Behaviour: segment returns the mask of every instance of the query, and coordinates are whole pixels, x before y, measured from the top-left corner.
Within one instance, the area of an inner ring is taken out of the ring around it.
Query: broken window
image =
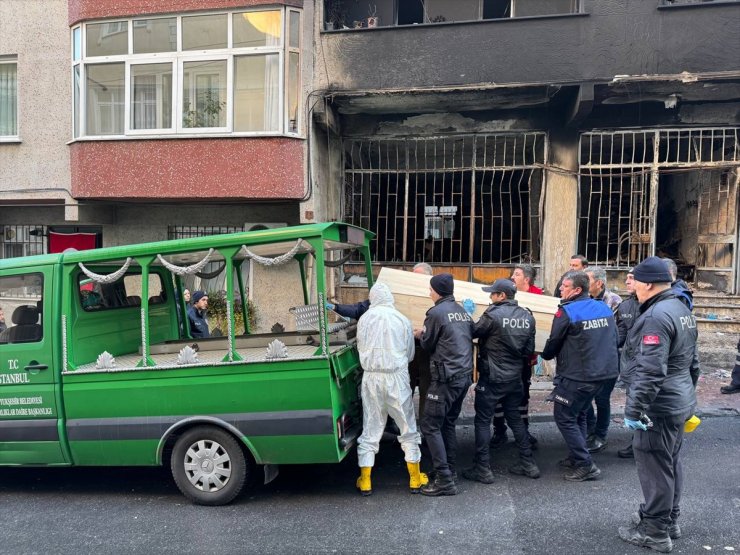
[[[691,269],[732,272],[735,267],[738,225],[738,168],[740,164],[740,130],[736,128],[702,128],[603,132],[583,133],[580,144],[580,184],[578,250],[590,260],[602,265],[619,268],[629,268],[651,254],[673,258]]]
[[[501,134],[379,139],[350,139],[345,142],[345,181],[344,212],[346,221],[374,231],[377,235],[371,246],[373,259],[379,262],[430,262],[458,264],[482,264],[538,261],[540,248],[540,210],[546,142],[544,133]]]

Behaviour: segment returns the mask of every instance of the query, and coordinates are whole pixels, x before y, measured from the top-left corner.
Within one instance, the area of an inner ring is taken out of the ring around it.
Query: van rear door
[[[0,270],[0,306],[4,315],[0,322],[0,465],[41,464],[57,464],[66,462],[60,446],[56,389],[59,378],[54,367],[54,327],[57,323],[52,310],[52,293],[54,266],[50,265]]]

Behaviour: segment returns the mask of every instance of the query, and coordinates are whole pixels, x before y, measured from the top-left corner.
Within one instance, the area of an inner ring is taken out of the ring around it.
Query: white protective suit
[[[417,429],[408,372],[408,364],[414,355],[414,340],[411,322],[395,309],[393,296],[388,286],[382,283],[376,283],[369,293],[370,309],[359,318],[357,330],[357,344],[361,364],[364,370],[361,392],[363,409],[363,432],[358,441],[358,458],[360,467],[372,467],[389,414],[395,421],[401,433],[398,439],[405,454],[406,462],[419,463],[421,456],[420,446],[421,440]]]

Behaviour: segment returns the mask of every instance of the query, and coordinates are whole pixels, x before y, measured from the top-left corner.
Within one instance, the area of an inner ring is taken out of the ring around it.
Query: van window
[[[142,281],[141,274],[127,274],[121,279],[109,284],[99,284],[81,273],[78,278],[80,302],[82,307],[85,311],[99,311],[114,308],[137,307],[142,305]],[[163,304],[166,300],[166,295],[161,276],[157,274],[149,274],[149,305]]]
[[[0,344],[40,342],[43,337],[42,314],[43,275],[39,273],[31,273],[0,277]]]

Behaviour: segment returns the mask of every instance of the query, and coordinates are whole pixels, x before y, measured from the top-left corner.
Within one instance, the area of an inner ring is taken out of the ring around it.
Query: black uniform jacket
[[[625,418],[638,419],[643,412],[651,416],[677,415],[692,409],[696,403],[695,388],[700,372],[696,348],[697,334],[696,319],[674,291],[666,290],[643,303],[640,308],[640,315],[630,331],[625,344],[625,356],[628,366],[627,370],[631,377],[625,412]]]
[[[454,297],[450,295],[441,298],[427,311],[424,326],[424,330],[420,340],[422,348],[430,353],[430,357],[432,368],[432,379],[436,378],[435,366],[441,381],[448,380],[459,375],[472,373],[473,361],[473,348],[472,341],[473,323],[472,319],[459,304],[455,302]]]
[[[491,382],[506,382],[521,380],[521,372],[526,358],[534,352],[536,326],[536,322],[530,311],[519,306],[516,300],[506,300],[489,306],[474,326],[473,337],[479,339],[479,358],[478,369],[481,375],[486,377]]]
[[[557,357],[556,371],[558,376],[576,381],[587,382],[596,382],[616,377],[618,373],[618,338],[615,319],[612,311],[606,303],[589,298],[588,294],[584,293],[576,298],[562,302],[554,317],[550,335],[542,353],[543,359],[548,360]]]
[[[617,325],[619,340],[619,348],[623,347],[629,331],[639,315],[639,310],[640,304],[636,297],[633,293],[617,307],[616,314]]]

